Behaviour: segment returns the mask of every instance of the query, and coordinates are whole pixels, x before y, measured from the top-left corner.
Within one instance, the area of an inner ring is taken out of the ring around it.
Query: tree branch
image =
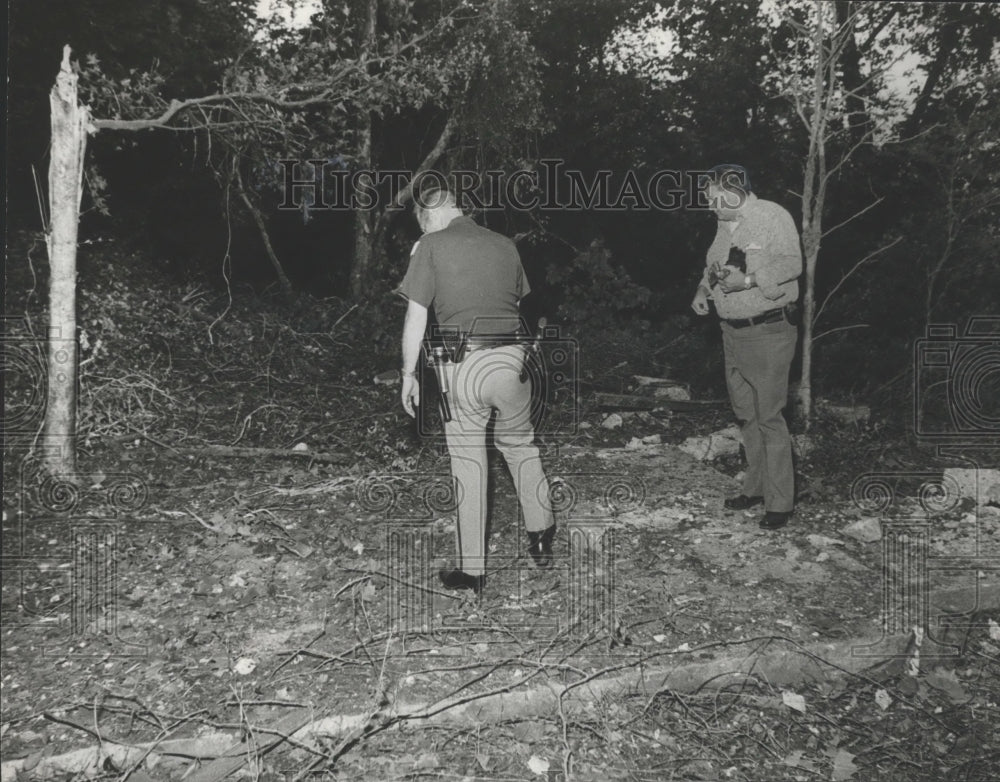
[[[814,324],[818,321],[828,303],[833,296],[852,275],[863,265],[902,240],[902,236],[896,238],[891,242],[873,251],[860,260],[847,272],[842,277],[827,294],[818,309],[813,319]]]
[[[821,239],[832,233],[873,208],[884,200],[884,197],[880,197],[867,206],[857,211],[849,217],[840,223],[824,231],[821,235]]]

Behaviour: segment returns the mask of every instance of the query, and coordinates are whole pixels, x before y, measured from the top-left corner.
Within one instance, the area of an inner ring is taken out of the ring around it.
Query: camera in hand
[[[735,269],[744,274],[746,273],[746,252],[737,246],[731,246],[725,266],[720,268],[714,267],[709,270],[709,279],[710,285],[714,287],[720,279],[725,279],[729,273],[729,268]]]

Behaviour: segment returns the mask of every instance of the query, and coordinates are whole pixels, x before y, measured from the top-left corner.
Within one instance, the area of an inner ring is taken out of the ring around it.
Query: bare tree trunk
[[[356,301],[361,300],[367,291],[374,271],[373,244],[373,209],[356,206],[354,213],[354,248],[350,292],[352,299]],[[361,164],[367,172],[371,170],[371,124],[369,119],[362,133]],[[357,178],[359,186],[370,192],[373,186],[370,176],[366,173]]]
[[[812,408],[813,402],[811,380],[812,376],[813,338],[815,311],[815,272],[818,254],[818,247],[814,252],[805,254],[805,281],[803,297],[801,378],[798,393],[798,401],[799,413],[804,424],[804,428],[808,431],[811,421]]]
[[[373,237],[373,245],[377,253],[383,247],[385,233],[391,222],[414,197],[413,189],[415,181],[418,175],[429,170],[437,163],[444,153],[452,139],[457,123],[454,113],[448,118],[434,146],[425,157],[414,173],[414,178],[396,195],[393,203],[380,214],[376,222]]]
[[[64,46],[61,68],[50,96],[52,130],[49,175],[49,191],[51,222],[46,239],[50,265],[49,300],[49,324],[46,415],[44,424],[45,468],[52,475],[71,476],[76,470],[75,415],[77,374],[76,323],[76,265],[79,215],[82,192],[83,166],[89,118],[87,108],[79,105],[77,95],[77,77],[70,64],[70,46]]]
[[[373,274],[374,256],[373,258],[374,205],[368,208],[356,204],[354,214],[354,252],[350,288],[350,293],[353,300],[360,301],[367,291]],[[360,59],[364,68],[368,68],[367,59],[374,54],[376,42],[377,0],[367,0],[361,40],[362,49]],[[359,161],[362,171],[369,173],[372,169],[372,117],[370,112],[365,112],[361,119]],[[370,194],[374,189],[370,174],[364,173],[358,179],[358,191]]]
[[[286,294],[292,294],[292,286],[274,249],[263,216],[260,211],[251,200],[246,192],[237,164],[236,183],[241,199],[253,218],[260,234],[268,256],[278,278],[282,291]]]
[[[810,129],[810,140],[802,199],[803,207],[803,247],[805,259],[805,273],[803,297],[802,369],[798,395],[799,412],[807,430],[810,426],[813,402],[811,385],[812,371],[813,330],[815,315],[815,273],[822,234],[822,212],[826,181],[825,160],[825,72],[823,10],[821,3],[816,3],[816,26],[814,35],[815,57]]]

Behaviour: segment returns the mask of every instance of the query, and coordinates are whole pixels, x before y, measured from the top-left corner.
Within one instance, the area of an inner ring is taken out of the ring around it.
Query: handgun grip
[[[452,421],[452,415],[449,402],[446,393],[439,394],[439,402],[440,414],[443,422],[447,423]]]

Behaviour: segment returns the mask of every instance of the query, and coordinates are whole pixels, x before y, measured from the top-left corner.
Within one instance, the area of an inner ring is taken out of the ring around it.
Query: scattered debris
[[[642,387],[653,386],[651,387],[672,386],[681,385],[677,381],[667,378],[654,377],[639,375],[633,375],[634,380],[638,386]]]
[[[730,455],[738,453],[742,442],[738,427],[732,426],[707,436],[697,437],[689,437],[679,446],[681,450],[701,460],[709,461],[723,455]]]
[[[823,399],[818,399],[816,406],[817,411],[841,424],[848,425],[867,422],[871,416],[871,408],[867,405],[837,405]]]
[[[668,395],[654,397],[638,395],[628,395],[599,392],[594,394],[594,402],[599,409],[606,410],[628,410],[635,411],[639,410],[650,411],[659,408],[675,411],[702,411],[710,409],[724,407],[729,404],[727,400],[695,400],[678,398]]]
[[[803,459],[808,458],[814,447],[814,443],[811,437],[805,434],[794,434],[791,438],[793,452],[798,458]]]
[[[653,399],[643,396],[616,394],[601,392],[594,394],[594,401],[598,408],[605,410],[651,410],[657,405]]]
[[[399,370],[392,369],[382,372],[376,375],[373,379],[374,385],[394,385],[400,383],[401,379]]]
[[[657,399],[665,399],[679,401],[689,401],[691,398],[690,393],[685,387],[673,385],[667,386],[657,387],[653,389],[653,397]]]
[[[782,701],[784,705],[799,712],[804,713],[806,712],[806,706],[804,697],[802,695],[786,690],[782,692]]]
[[[859,768],[852,762],[856,756],[846,750],[840,748],[834,752],[830,753],[833,761],[833,773],[831,779],[835,782],[843,782],[850,779],[856,772]]]
[[[623,424],[624,421],[621,415],[615,413],[611,413],[603,419],[601,426],[606,429],[610,430],[620,428]]]
[[[550,764],[548,760],[542,758],[536,755],[532,755],[527,763],[529,769],[535,774],[540,776],[548,774]]]
[[[641,438],[633,436],[625,446],[626,450],[638,450],[662,444],[662,437],[658,434],[652,434]]]
[[[351,462],[353,457],[349,455],[336,453],[313,453],[307,450],[282,448],[263,448],[217,445],[208,445],[200,447],[177,449],[182,453],[219,457],[242,458],[286,458],[290,457],[307,458],[317,462],[334,463],[344,463]]]
[[[807,541],[812,545],[818,548],[823,548],[829,546],[841,546],[845,545],[842,541],[818,534],[808,534],[806,537]]]
[[[927,684],[935,689],[945,693],[952,702],[956,704],[966,703],[969,699],[969,695],[959,681],[954,671],[950,669],[939,668],[927,674],[925,680]]]

